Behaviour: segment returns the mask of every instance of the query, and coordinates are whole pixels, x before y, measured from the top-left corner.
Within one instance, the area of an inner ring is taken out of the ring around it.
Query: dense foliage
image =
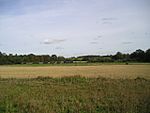
[[[139,49],[134,52],[130,54],[124,54],[120,52],[118,52],[114,55],[101,56],[99,55],[92,55],[82,56],[76,57],[66,58],[62,56],[51,55],[36,55],[32,54],[26,55],[15,55],[11,54],[7,55],[6,53],[1,53],[0,51],[0,64],[31,64],[29,63],[38,64],[43,64],[51,63],[49,64],[60,63],[70,63],[85,62],[89,63],[100,62],[132,62],[150,62],[150,49],[149,49],[145,51]]]

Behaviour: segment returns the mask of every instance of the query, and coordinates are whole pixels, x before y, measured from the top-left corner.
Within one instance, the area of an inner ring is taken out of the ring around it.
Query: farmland
[[[146,64],[148,65],[143,64],[139,65],[135,64],[131,65],[118,65],[120,64],[112,65],[107,64],[105,65],[98,65],[88,66],[90,65],[84,66],[46,66],[31,66],[33,65],[27,66],[6,66],[0,66],[0,77],[5,78],[35,78],[39,76],[44,77],[59,77],[70,76],[74,76],[78,75],[86,77],[100,77],[98,76],[109,78],[116,78],[116,79],[120,78],[124,79],[125,78],[131,78],[142,77],[150,79],[150,65]]]
[[[0,113],[149,113],[150,111],[150,69],[150,65],[140,64],[142,65],[121,65],[118,64],[114,65],[106,65],[88,66],[46,66],[20,66],[15,65],[13,66],[0,66]]]
[[[76,76],[74,77],[52,78],[47,77],[45,78],[42,77],[26,79],[0,79],[0,113],[149,113],[150,109],[150,81],[146,79],[142,78],[130,79],[109,79],[98,77],[100,78],[88,78]]]

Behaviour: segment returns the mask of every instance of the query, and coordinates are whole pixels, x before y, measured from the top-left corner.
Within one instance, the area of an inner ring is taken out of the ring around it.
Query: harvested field
[[[72,76],[81,75],[79,76],[90,77],[97,77],[99,76],[112,78],[117,79],[122,78],[124,79],[129,78],[133,79],[137,77],[143,77],[149,79],[150,79],[150,65],[101,65],[97,66],[40,66],[36,67],[32,66],[25,66],[27,67],[21,66],[0,66],[0,77],[5,78],[34,78],[39,76],[46,77],[44,76],[55,77]]]

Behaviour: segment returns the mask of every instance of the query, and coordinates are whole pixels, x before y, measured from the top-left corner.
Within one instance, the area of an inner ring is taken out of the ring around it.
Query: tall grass
[[[39,77],[31,79],[0,79],[0,113],[150,113],[150,80],[142,78],[130,79],[109,79],[99,77],[97,78],[87,78],[78,76],[74,76],[75,77],[52,78],[47,77],[43,78],[44,77]]]

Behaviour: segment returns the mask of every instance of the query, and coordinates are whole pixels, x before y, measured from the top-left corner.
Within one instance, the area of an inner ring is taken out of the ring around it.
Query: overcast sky
[[[54,54],[66,56],[74,56],[92,54],[98,54],[102,55],[107,54],[114,54],[118,51],[126,53],[130,53],[134,51],[139,48],[145,50],[150,48],[150,0],[0,0],[0,51],[8,53],[27,54],[31,53],[38,54]]]

